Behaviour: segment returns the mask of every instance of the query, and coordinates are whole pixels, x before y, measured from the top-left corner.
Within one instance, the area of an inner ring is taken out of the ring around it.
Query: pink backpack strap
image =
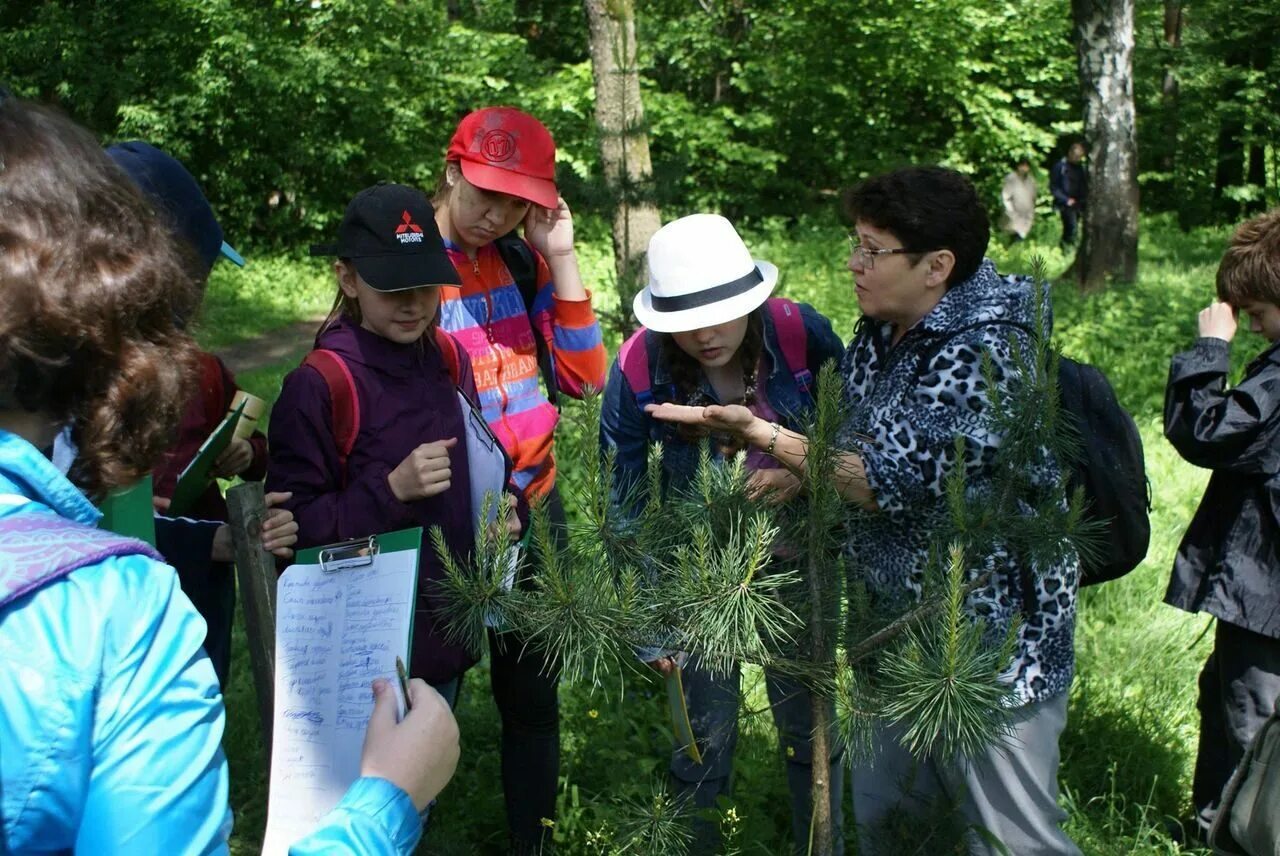
[[[333,427],[344,484],[347,476],[347,462],[359,431],[360,423],[360,404],[353,376],[345,362],[337,353],[323,349],[315,349],[306,355],[301,364],[318,372],[325,381],[330,394]]]
[[[799,305],[784,298],[770,298],[766,302],[774,327],[777,341],[788,369],[792,374],[798,389],[802,392],[808,393],[812,388],[813,376],[807,365],[807,334]]]
[[[617,358],[622,371],[630,386],[640,408],[642,408],[653,401],[648,349],[646,340],[648,330],[642,326],[624,342],[619,351]]]

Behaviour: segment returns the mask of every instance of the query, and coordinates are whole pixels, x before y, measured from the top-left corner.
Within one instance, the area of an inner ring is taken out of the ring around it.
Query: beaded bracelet
[[[780,430],[780,424],[773,421],[772,426],[773,429],[770,442],[764,451],[764,455],[773,456]]]

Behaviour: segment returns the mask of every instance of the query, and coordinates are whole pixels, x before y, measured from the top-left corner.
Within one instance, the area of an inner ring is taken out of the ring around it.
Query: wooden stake
[[[262,738],[269,771],[273,714],[276,595],[277,576],[274,557],[262,547],[261,528],[266,512],[262,482],[245,482],[230,489],[226,496],[234,548],[236,571],[260,716]]]

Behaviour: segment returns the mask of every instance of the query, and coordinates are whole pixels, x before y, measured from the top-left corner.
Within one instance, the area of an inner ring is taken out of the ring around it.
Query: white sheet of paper
[[[275,700],[268,817],[263,856],[285,856],[290,845],[313,831],[358,777],[363,739],[373,707],[371,681],[381,676],[397,686],[395,657],[409,661],[409,639],[415,599],[416,557],[414,550],[379,554],[371,566],[327,573],[318,565],[293,565],[280,577],[277,592]]]

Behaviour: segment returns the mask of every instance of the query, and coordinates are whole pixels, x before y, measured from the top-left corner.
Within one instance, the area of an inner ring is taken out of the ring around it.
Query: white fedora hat
[[[683,332],[720,324],[745,316],[758,307],[769,297],[777,282],[777,268],[768,262],[755,260],[730,222],[722,216],[711,214],[694,214],[666,224],[653,235],[648,246],[649,282],[635,298],[633,307],[636,317],[645,327],[658,332]]]

